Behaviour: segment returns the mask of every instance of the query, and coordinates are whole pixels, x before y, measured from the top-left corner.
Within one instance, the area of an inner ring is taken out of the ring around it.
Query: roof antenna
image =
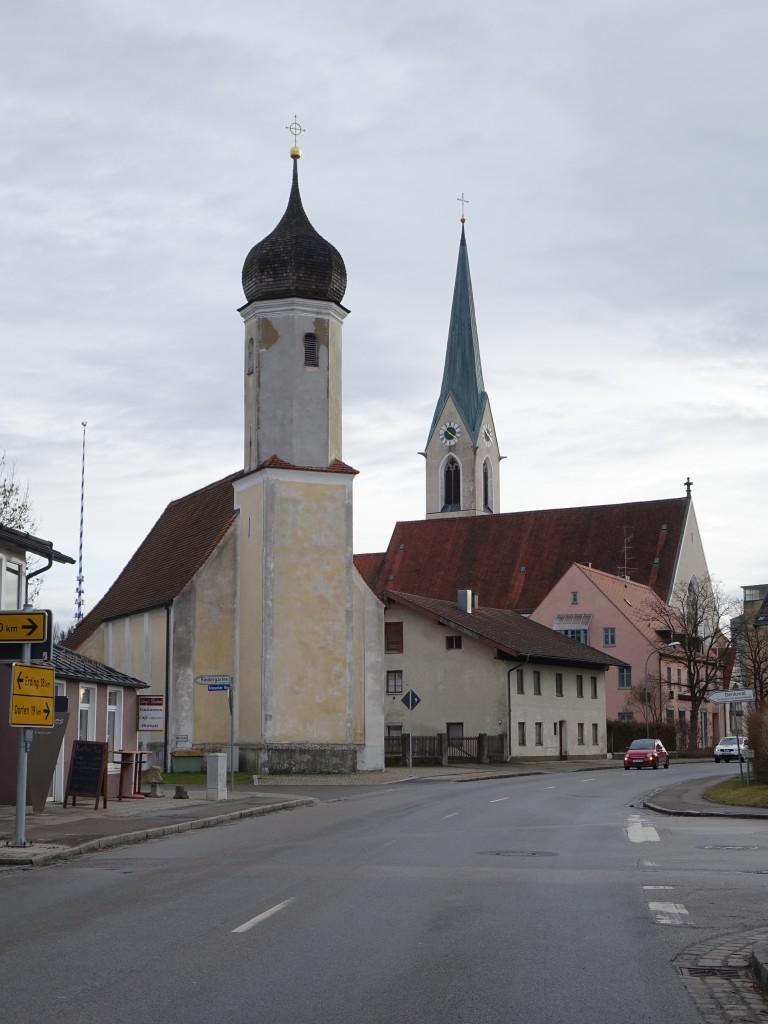
[[[84,513],[84,484],[85,462],[85,437],[87,421],[82,421],[83,434],[82,441],[81,495],[80,510],[79,553],[78,570],[76,594],[76,606],[75,621],[78,622],[83,618],[83,597],[84,593],[83,586],[84,581],[83,570],[83,535]]]

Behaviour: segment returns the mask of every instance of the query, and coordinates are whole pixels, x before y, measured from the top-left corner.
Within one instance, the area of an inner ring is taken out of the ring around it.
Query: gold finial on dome
[[[462,191],[461,197],[456,200],[462,204],[462,213],[460,221],[463,225],[466,221],[464,213],[464,206],[470,202],[464,198],[464,194]]]
[[[294,121],[286,127],[294,137],[294,144],[291,148],[290,155],[292,159],[299,159],[301,156],[301,149],[296,143],[299,136],[306,131],[297,121],[297,116],[295,113],[294,117]]]

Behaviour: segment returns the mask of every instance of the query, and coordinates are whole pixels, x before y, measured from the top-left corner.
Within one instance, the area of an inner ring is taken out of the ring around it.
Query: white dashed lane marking
[[[646,819],[644,819],[640,816],[632,816],[629,820],[626,831],[630,841],[635,843],[652,842],[660,842],[659,836],[652,824]]]
[[[504,797],[502,798],[497,798],[490,801],[492,803],[501,802],[509,799],[509,797]]]
[[[293,902],[293,898],[290,898],[251,919],[233,930],[233,933],[242,933],[247,931],[280,911]]]
[[[651,901],[648,905],[656,924],[678,926],[687,924],[688,911],[682,904]]]

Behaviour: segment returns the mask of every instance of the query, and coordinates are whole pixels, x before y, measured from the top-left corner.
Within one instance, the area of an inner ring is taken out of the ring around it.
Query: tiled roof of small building
[[[294,158],[292,185],[288,205],[280,222],[270,234],[251,249],[244,263],[242,274],[243,289],[248,302],[271,299],[298,298],[324,300],[340,304],[346,290],[347,276],[344,262],[338,251],[317,232],[308,219],[301,201],[298,180],[298,160]]]
[[[672,586],[687,513],[687,497],[653,501],[402,522],[397,523],[383,559],[370,555],[357,555],[356,564],[371,588],[377,595],[388,589],[451,601],[459,589],[469,589],[478,594],[482,605],[531,612],[575,561],[587,564],[606,572],[618,574],[625,560],[625,546],[631,536],[630,556],[626,558],[628,573],[633,580],[648,586],[666,601]]]
[[[52,660],[56,676],[76,682],[91,682],[136,689],[149,687],[149,683],[127,675],[101,663],[58,644],[53,644]]]
[[[566,664],[577,666],[605,667],[625,664],[607,654],[582,644],[512,611],[501,609],[481,607],[469,613],[461,611],[455,601],[446,601],[386,590],[384,597],[429,617],[434,621],[472,635],[481,642],[503,651],[514,658],[525,658],[533,661]]]
[[[240,471],[170,503],[109,590],[66,639],[66,647],[78,648],[105,620],[168,604],[177,596],[207,559],[238,516],[234,509],[233,483],[244,474]]]

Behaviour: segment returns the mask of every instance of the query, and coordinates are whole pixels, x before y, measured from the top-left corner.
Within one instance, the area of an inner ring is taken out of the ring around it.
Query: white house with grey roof
[[[389,738],[407,733],[412,725],[414,735],[447,734],[449,742],[483,733],[490,736],[509,735],[505,757],[521,760],[587,758],[606,755],[605,674],[617,659],[561,635],[512,611],[482,607],[468,591],[460,591],[456,603],[387,591],[385,616],[386,728]],[[411,715],[402,698],[411,690],[421,699]]]

